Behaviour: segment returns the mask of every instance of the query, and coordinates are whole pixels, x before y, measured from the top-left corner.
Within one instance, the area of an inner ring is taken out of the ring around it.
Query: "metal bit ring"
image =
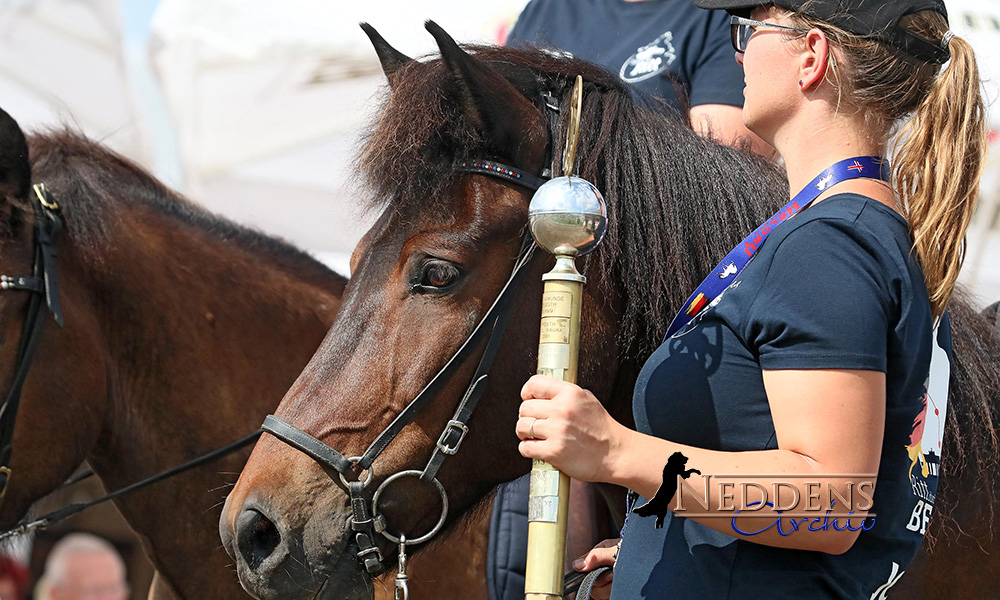
[[[442,511],[438,521],[428,533],[410,540],[407,536],[394,536],[386,530],[381,531],[382,535],[395,544],[416,545],[424,542],[430,539],[440,531],[446,521],[449,505],[446,491],[438,479],[434,478],[432,482],[438,490],[442,500]],[[420,470],[407,470],[392,475],[383,481],[374,494],[372,501],[372,511],[377,519],[380,515],[378,505],[381,494],[389,484],[398,479],[407,476],[419,477],[424,473]]]

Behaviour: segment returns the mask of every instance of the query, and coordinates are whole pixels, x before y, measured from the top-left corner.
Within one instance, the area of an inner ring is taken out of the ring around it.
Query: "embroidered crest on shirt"
[[[620,77],[625,81],[631,83],[639,82],[663,73],[677,58],[676,52],[672,43],[673,37],[672,31],[667,31],[650,43],[637,49],[636,53],[625,61],[620,70]]]

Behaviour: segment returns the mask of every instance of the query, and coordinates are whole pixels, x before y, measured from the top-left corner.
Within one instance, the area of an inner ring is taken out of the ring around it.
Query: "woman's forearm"
[[[878,465],[884,425],[884,374],[853,371],[765,371],[764,377],[780,449],[742,452],[714,451],[683,445],[636,432],[613,420],[593,394],[571,383],[534,375],[522,389],[522,402],[515,431],[520,439],[519,451],[525,457],[547,461],[574,478],[618,484],[652,499],[663,482],[665,466],[670,464],[669,485],[652,514],[665,514],[666,508],[711,528],[738,537],[773,546],[836,553],[844,552],[855,542],[868,514]],[[796,507],[779,495],[783,492],[796,498]],[[687,507],[678,506],[678,501],[689,500]],[[700,498],[701,506],[690,504]]]
[[[625,429],[609,463],[608,481],[634,490],[646,498],[653,498],[664,482],[664,466],[676,451],[688,458],[684,470],[687,478],[677,478],[677,491],[669,498],[658,498],[678,516],[690,518],[703,525],[732,536],[771,546],[839,553],[846,551],[857,538],[862,526],[872,526],[873,518],[865,519],[874,491],[874,476],[845,472],[843,465],[823,465],[804,455],[782,449],[740,452],[712,451],[680,444]],[[786,510],[780,513],[765,503],[776,501]],[[832,497],[835,503],[830,511],[831,489],[838,493]],[[857,507],[853,514],[849,520],[844,514]],[[668,494],[674,484],[671,480],[665,488]],[[845,506],[843,500],[853,501],[853,506]],[[686,473],[694,468],[701,473]]]

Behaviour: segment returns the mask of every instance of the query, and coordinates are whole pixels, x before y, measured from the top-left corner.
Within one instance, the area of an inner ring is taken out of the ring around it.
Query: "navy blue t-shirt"
[[[614,579],[612,599],[851,599],[883,598],[909,564],[922,542],[937,490],[951,348],[947,316],[933,333],[932,314],[921,270],[911,252],[911,240],[905,220],[886,206],[860,195],[834,195],[777,226],[750,262],[715,303],[655,351],[642,370],[635,387],[633,408],[638,431],[683,444],[719,451],[748,451],[778,448],[761,369],[860,369],[886,372],[887,387],[885,432],[874,498],[875,522],[843,556],[771,547],[726,535],[669,512],[663,529],[654,529],[654,518],[629,515]]]
[[[520,40],[536,46],[570,53],[575,57],[601,65],[635,86],[680,108],[676,86],[680,86],[689,106],[721,104],[743,107],[743,69],[736,62],[730,39],[729,16],[723,11],[709,11],[697,8],[687,0],[648,0],[637,2],[621,0],[532,0],[523,10],[509,36],[507,44],[515,47]]]

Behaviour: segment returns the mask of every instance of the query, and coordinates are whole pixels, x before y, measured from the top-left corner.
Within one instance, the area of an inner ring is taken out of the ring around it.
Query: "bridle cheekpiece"
[[[61,327],[64,323],[59,298],[56,245],[63,226],[58,203],[52,198],[44,184],[34,184],[31,202],[35,214],[34,235],[35,254],[32,276],[16,276],[0,275],[0,291],[26,291],[31,293],[24,328],[21,335],[14,377],[0,410],[0,503],[4,497],[12,475],[11,464],[14,431],[22,390],[38,346],[46,313],[42,308],[43,298],[47,309]]]

